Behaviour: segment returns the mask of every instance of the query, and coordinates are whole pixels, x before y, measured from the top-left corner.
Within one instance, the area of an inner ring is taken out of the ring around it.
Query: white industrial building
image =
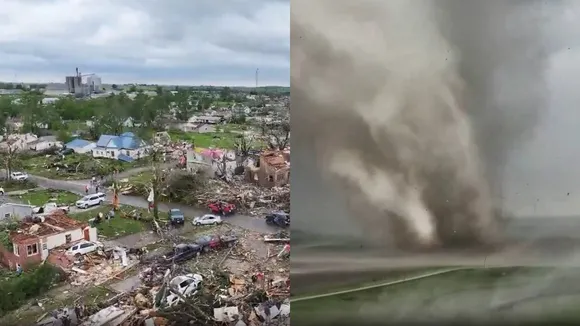
[[[102,90],[102,84],[101,77],[100,77],[96,75],[90,75],[92,76],[88,76],[86,80],[86,83],[88,86],[90,93],[101,92]]]

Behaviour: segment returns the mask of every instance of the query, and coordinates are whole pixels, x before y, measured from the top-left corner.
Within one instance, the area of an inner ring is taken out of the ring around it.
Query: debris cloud
[[[532,136],[544,106],[547,91],[543,80],[545,52],[541,23],[544,19],[541,1],[514,2],[441,0],[435,1],[362,1],[355,5],[345,1],[322,1],[292,7],[292,62],[293,130],[295,135],[314,140],[319,166],[327,178],[341,190],[356,221],[378,239],[398,246],[427,248],[463,244],[491,244],[500,240],[501,191],[502,169],[512,148]]]

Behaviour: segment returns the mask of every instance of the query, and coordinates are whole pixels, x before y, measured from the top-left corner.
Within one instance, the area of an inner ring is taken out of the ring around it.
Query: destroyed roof
[[[44,217],[44,221],[38,223],[23,221],[20,224],[17,230],[10,233],[10,237],[13,242],[19,242],[40,237],[43,237],[58,234],[62,232],[86,227],[88,224],[70,218],[62,213],[56,213]]]
[[[287,162],[282,152],[276,151],[266,151],[268,152],[263,152],[261,156],[266,164],[275,168],[275,169],[279,169],[284,168],[289,166],[289,162]]]

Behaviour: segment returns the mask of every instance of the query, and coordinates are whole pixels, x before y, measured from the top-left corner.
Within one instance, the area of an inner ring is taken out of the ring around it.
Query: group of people
[[[94,187],[95,191],[95,193],[98,193],[101,186],[101,181],[97,181],[96,177],[93,177],[90,182],[90,183],[85,186],[85,191],[86,195],[88,195],[91,187]],[[101,179],[102,181],[102,176]]]

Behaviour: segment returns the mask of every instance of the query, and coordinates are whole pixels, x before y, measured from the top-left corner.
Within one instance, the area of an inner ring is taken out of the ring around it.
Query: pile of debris
[[[164,271],[151,269],[141,274],[143,284],[148,284],[134,293],[131,298],[126,300],[119,306],[127,306],[131,304],[137,309],[136,313],[132,318],[131,325],[147,325],[151,323],[162,325],[222,325],[226,323],[233,325],[290,325],[290,304],[288,299],[290,292],[290,284],[287,278],[267,279],[263,273],[256,273],[249,277],[231,274],[227,270],[218,268],[207,270],[203,275],[186,272],[183,267],[173,267]]]
[[[197,195],[198,204],[204,204],[208,202],[219,201],[233,203],[236,205],[240,213],[255,215],[262,215],[273,210],[289,211],[290,207],[290,186],[286,185],[281,187],[264,188],[253,184],[240,181],[234,181],[227,183],[217,180],[209,180],[209,186],[205,192]]]
[[[61,249],[53,249],[50,254],[52,263],[53,262],[69,274],[70,284],[76,286],[99,285],[116,278],[122,278],[123,274],[139,263],[139,256],[137,252],[119,247],[102,249],[86,254],[73,257],[66,255],[65,251]]]

